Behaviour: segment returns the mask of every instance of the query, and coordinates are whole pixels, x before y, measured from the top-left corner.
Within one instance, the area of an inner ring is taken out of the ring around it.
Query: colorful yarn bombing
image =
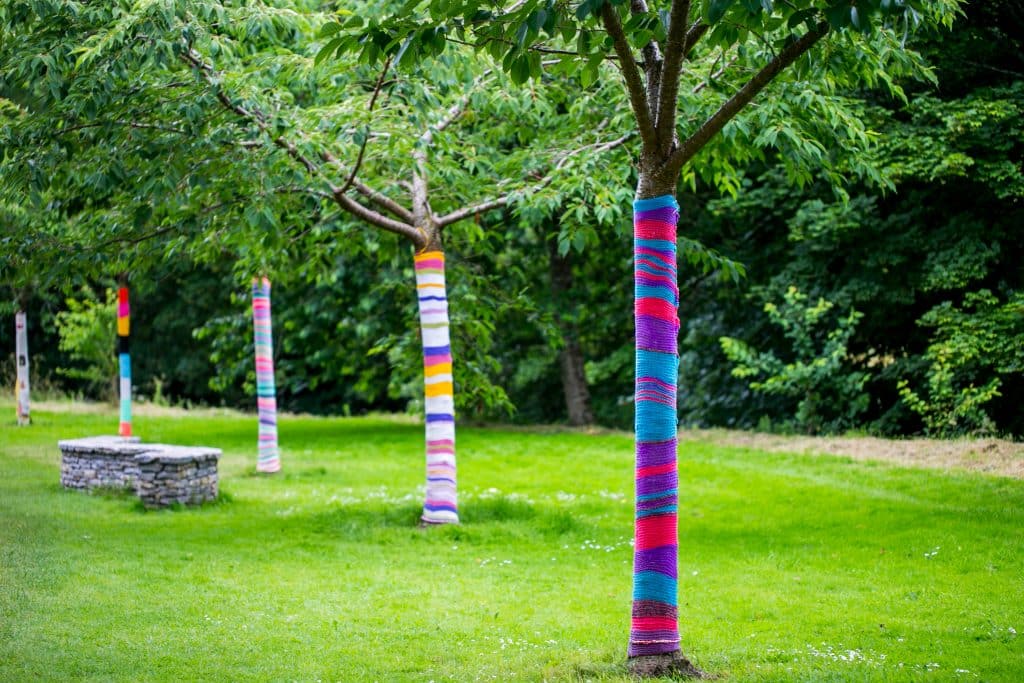
[[[634,202],[634,246],[636,353],[635,403],[636,451],[636,505],[633,598],[629,656],[655,655],[679,650],[677,571],[678,536],[677,515],[678,496],[676,391],[678,366],[677,339],[679,326],[676,251],[676,226],[678,219],[678,205],[671,195]]]
[[[129,350],[130,314],[128,291],[127,287],[120,287],[118,293],[117,326],[118,344],[120,411],[119,436],[128,437],[132,435],[131,422],[131,392],[132,388],[130,355]]]
[[[456,484],[455,432],[452,363],[444,266],[444,254],[438,250],[415,254],[415,265],[424,359],[426,431],[426,459],[427,479],[424,509],[421,519],[427,524],[458,523]]]
[[[252,279],[252,302],[254,329],[258,419],[258,448],[257,471],[271,473],[279,471],[281,466],[280,461],[277,430],[276,395],[272,350],[272,335],[270,295],[271,285],[267,277]]]
[[[18,311],[15,316],[16,336],[16,404],[17,424],[22,426],[30,424],[29,387],[29,363],[26,314],[22,311]]]

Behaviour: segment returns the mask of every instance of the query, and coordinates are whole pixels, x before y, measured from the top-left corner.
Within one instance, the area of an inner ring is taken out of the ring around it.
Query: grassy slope
[[[253,476],[255,421],[249,416],[138,417],[136,429],[146,440],[220,446],[225,452],[220,471],[228,501],[196,510],[142,512],[132,499],[67,493],[59,488],[57,439],[106,433],[117,423],[113,415],[36,413],[34,427],[18,429],[5,417],[0,430],[0,680],[557,680],[622,678],[630,593],[631,439],[625,435],[542,434],[464,428],[459,435],[463,526],[416,531],[423,466],[421,427],[380,419],[283,418],[284,473],[271,478]],[[681,453],[681,618],[685,651],[706,669],[734,681],[986,680],[1020,681],[1024,673],[1024,481],[910,470],[827,457],[812,458],[687,442]]]

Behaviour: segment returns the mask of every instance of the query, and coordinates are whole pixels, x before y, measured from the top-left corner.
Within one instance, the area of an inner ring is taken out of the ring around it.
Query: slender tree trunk
[[[655,675],[691,666],[681,655],[678,622],[678,479],[677,460],[678,294],[676,254],[676,231],[678,208],[671,184],[651,193],[651,180],[642,176],[634,211],[634,255],[636,354],[635,400],[636,456],[635,471],[636,485],[634,567],[631,631],[628,652],[634,674]]]
[[[30,407],[29,362],[27,327],[27,319],[24,311],[18,311],[15,316],[16,338],[16,399],[17,421],[19,426],[30,425]]]
[[[258,420],[258,448],[257,471],[267,473],[277,472],[281,469],[277,430],[276,392],[273,361],[272,327],[270,294],[272,285],[267,277],[253,278],[252,285],[252,304],[254,328],[255,365],[256,373]]]
[[[132,433],[132,420],[131,411],[132,389],[131,368],[129,347],[130,319],[129,292],[124,278],[122,278],[122,285],[119,289],[118,296],[117,326],[118,344],[120,416],[119,427],[119,435],[123,437],[130,437]]]
[[[415,260],[418,300],[424,358],[426,440],[426,495],[421,521],[426,524],[458,523],[456,476],[454,400],[452,364],[443,250],[437,249],[416,253]]]
[[[590,397],[585,375],[583,354],[579,342],[579,332],[576,324],[561,314],[569,304],[566,299],[573,286],[572,262],[570,257],[559,254],[556,240],[551,240],[549,244],[549,264],[552,298],[555,304],[557,324],[562,336],[564,345],[559,354],[562,384],[569,424],[576,426],[589,425],[595,423],[590,404]]]

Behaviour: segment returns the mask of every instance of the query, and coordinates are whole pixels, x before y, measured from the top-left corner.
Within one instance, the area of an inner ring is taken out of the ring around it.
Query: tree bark
[[[563,256],[559,254],[556,240],[550,240],[549,245],[549,265],[552,299],[556,309],[556,321],[563,340],[563,346],[559,354],[562,386],[569,424],[576,426],[592,425],[595,421],[591,407],[589,390],[586,380],[584,366],[584,357],[579,342],[579,331],[575,322],[562,313],[570,305],[567,299],[573,285],[572,260],[569,254]]]
[[[277,426],[276,393],[273,359],[271,304],[271,283],[267,277],[252,279],[252,301],[258,420],[258,444],[257,471],[265,473],[278,472],[281,468]]]

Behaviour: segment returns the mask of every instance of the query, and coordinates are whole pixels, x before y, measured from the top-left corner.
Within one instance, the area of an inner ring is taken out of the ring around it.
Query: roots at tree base
[[[672,676],[699,679],[706,679],[710,677],[690,662],[679,650],[668,653],[653,655],[641,655],[629,658],[628,667],[631,675],[648,678],[663,676]]]

